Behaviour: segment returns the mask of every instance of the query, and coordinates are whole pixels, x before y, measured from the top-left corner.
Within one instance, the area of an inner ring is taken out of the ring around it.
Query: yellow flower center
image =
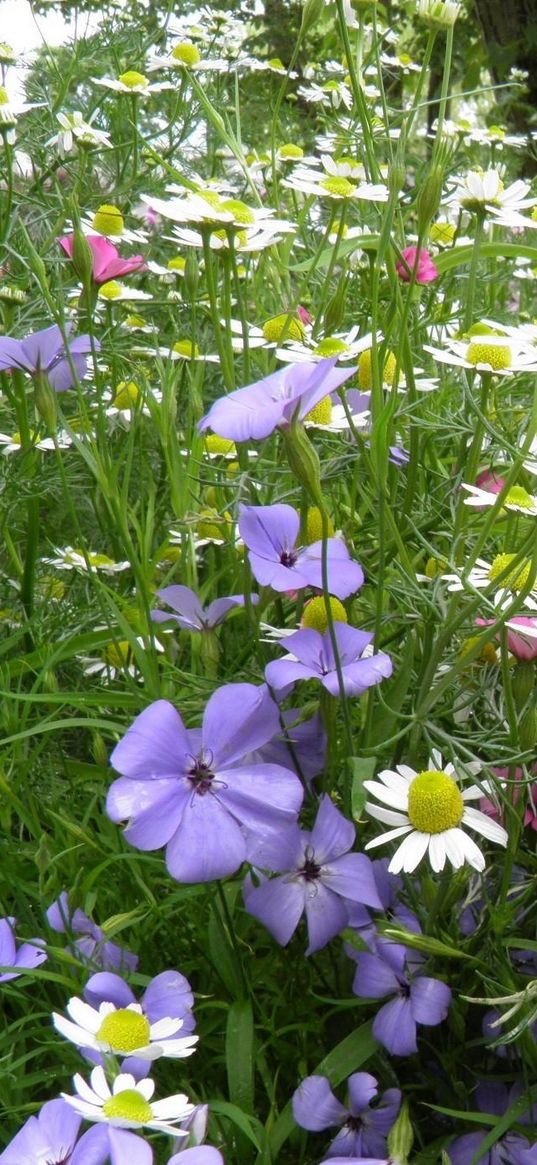
[[[330,395],[327,395],[313,407],[305,417],[304,420],[319,425],[326,425],[330,424],[332,417],[332,403]]]
[[[138,402],[140,395],[140,390],[134,381],[124,382],[119,382],[117,393],[112,403],[113,407],[122,410],[130,409]]]
[[[358,383],[361,390],[366,391],[370,391],[373,384],[372,361],[372,349],[368,349],[361,353],[358,360]],[[392,386],[394,383],[397,364],[396,357],[393,352],[388,352],[385,359],[383,369],[383,383]],[[399,383],[399,377],[397,377],[397,383]]]
[[[137,1049],[147,1047],[150,1036],[150,1026],[146,1016],[129,1009],[119,1009],[104,1018],[96,1034],[97,1040],[108,1045],[114,1053],[128,1055]]]
[[[233,214],[235,222],[248,225],[255,223],[255,215],[251,208],[240,200],[234,199],[227,199],[221,203],[221,209],[228,211]]]
[[[194,359],[200,356],[200,350],[198,345],[187,339],[183,339],[174,343],[172,347],[173,352],[186,359]]]
[[[231,515],[226,511],[222,516],[214,509],[208,508],[200,510],[199,520],[197,524],[197,532],[200,538],[213,539],[220,541],[228,539],[231,533]]]
[[[305,331],[301,321],[297,318],[288,314],[282,314],[266,320],[262,327],[263,337],[269,342],[280,342],[283,340],[290,340],[303,341],[305,335]]]
[[[322,539],[322,520],[320,508],[313,506],[308,508],[306,515],[304,534],[304,541],[309,545]],[[328,536],[332,537],[335,531],[330,517],[328,520]]]
[[[91,566],[98,568],[104,566],[113,566],[115,561],[106,555],[100,554],[94,552],[90,552],[86,555]],[[75,551],[75,553],[81,554],[81,551]]]
[[[178,42],[171,51],[171,56],[180,63],[188,66],[192,66],[196,64],[201,60],[201,56],[196,46],[190,42]]]
[[[132,651],[130,643],[126,640],[121,640],[116,643],[112,643],[104,648],[101,654],[102,661],[108,666],[119,670],[130,665],[132,661]],[[134,1013],[126,1011],[125,1012],[119,1011],[113,1016],[108,1017],[111,1021],[115,1016],[125,1014],[127,1017]],[[140,1042],[132,1046],[137,1047],[143,1046]],[[98,1036],[98,1038],[106,1039],[111,1042],[108,1037]]]
[[[150,1105],[136,1089],[126,1089],[113,1096],[104,1102],[102,1109],[106,1117],[110,1119],[120,1119],[141,1125],[149,1123],[152,1118],[152,1110]]]
[[[92,223],[92,227],[99,232],[105,235],[118,236],[122,234],[124,226],[124,220],[120,210],[115,206],[111,204],[102,204],[98,209],[93,218]]]
[[[493,664],[497,662],[496,651],[492,643],[486,643],[482,648],[478,656],[472,660],[471,667],[475,664]],[[479,636],[471,636],[464,641],[460,648],[459,655],[461,659],[468,655],[475,646],[478,640]]]
[[[428,579],[433,580],[438,577],[447,570],[448,563],[444,560],[433,557],[428,557],[425,567],[425,574]]]
[[[269,59],[267,63],[271,68],[279,72],[285,72],[284,66],[280,58],[275,57]]]
[[[442,221],[432,224],[429,234],[430,240],[434,243],[446,246],[450,245],[453,241],[455,235],[456,229],[454,225],[448,222]]]
[[[131,89],[142,86],[145,87],[148,83],[147,78],[139,72],[134,70],[131,70],[119,75],[118,79],[126,88]]]
[[[246,246],[248,242],[248,233],[244,230],[238,230],[234,235],[234,242],[235,246]],[[225,229],[223,229],[214,231],[215,237],[227,244],[229,244],[229,237]],[[228,223],[228,231],[230,228],[235,231],[235,227],[233,223]]]
[[[534,501],[530,494],[521,486],[513,486],[508,492],[505,499],[504,504],[516,505],[518,508],[531,510],[534,506]]]
[[[234,441],[223,438],[215,434],[210,434],[205,437],[204,442],[206,451],[210,454],[219,454],[225,456],[231,454],[236,455],[236,447]]]
[[[168,260],[167,265],[168,270],[183,273],[185,269],[186,264],[186,260],[180,256],[176,256]]]
[[[352,196],[356,190],[356,185],[349,181],[346,177],[334,176],[327,179],[323,179],[319,184],[321,188],[334,197],[341,198],[347,198]]]
[[[521,563],[511,571],[506,570],[517,556],[513,553],[504,553],[496,556],[493,561],[489,570],[488,575],[490,581],[495,582],[499,577],[503,575],[500,585],[514,592],[519,591],[524,587],[530,577],[531,563],[528,559]]]
[[[444,772],[438,771],[425,771],[418,774],[411,782],[408,794],[408,817],[414,828],[420,832],[434,834],[441,833],[458,825],[462,817],[464,809],[463,798],[455,781]]]
[[[0,105],[4,105],[9,103],[9,98],[6,89],[2,86],[0,86]]]
[[[338,337],[326,337],[320,341],[314,350],[314,354],[324,357],[338,356],[349,351],[349,346]]]
[[[497,370],[509,368],[511,364],[511,351],[509,345],[496,345],[489,343],[481,343],[473,341],[468,347],[466,355],[467,360],[471,365],[485,364],[490,365],[493,370]]]
[[[285,143],[278,151],[280,158],[285,159],[301,159],[304,155],[304,150],[300,147],[292,143]]]
[[[118,281],[111,280],[101,286],[99,290],[99,297],[108,300],[113,300],[121,298],[123,287]]]
[[[208,190],[206,191],[198,191],[198,196],[208,203],[208,205],[214,208],[221,209],[222,203],[221,197],[217,191]]]
[[[15,54],[13,49],[8,43],[4,42],[0,42],[0,63],[4,63],[7,64],[12,63],[15,59]]]
[[[302,617],[301,624],[302,628],[311,628],[323,634],[328,630],[328,620],[324,596],[319,596],[312,599],[305,605]],[[330,596],[329,603],[332,620],[348,623],[347,615],[344,606],[337,598]]]
[[[331,236],[339,236],[340,240],[346,238],[348,233],[348,228],[345,224],[341,224],[340,220],[334,220],[331,231]]]

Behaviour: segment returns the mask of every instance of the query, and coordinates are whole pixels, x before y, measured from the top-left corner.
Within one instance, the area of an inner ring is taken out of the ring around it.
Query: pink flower
[[[415,282],[422,284],[431,282],[438,277],[438,271],[427,250],[421,249],[418,256],[418,249],[415,247],[408,247],[402,250],[401,255],[404,263],[400,261],[396,262],[396,271],[400,278],[405,282],[410,282],[412,272],[416,266],[415,277]]]
[[[537,659],[537,617],[517,615],[506,624],[507,632],[507,644],[509,652],[519,661],[529,661]],[[476,626],[485,626],[493,624],[496,620],[476,618]],[[498,633],[496,638],[500,638]]]
[[[537,831],[537,784],[524,786],[527,797],[527,805],[524,813],[523,824],[531,826],[532,830]],[[487,798],[480,798],[480,810],[493,819],[503,818],[503,808],[499,811],[496,805]],[[492,767],[491,772],[502,781],[508,778],[509,772],[508,767]],[[515,806],[519,800],[521,789],[519,784],[514,786],[512,800]],[[523,779],[523,769],[516,767],[515,772],[515,780],[520,783]]]
[[[91,249],[93,262],[92,271],[92,279],[95,284],[99,285],[135,271],[142,271],[145,267],[145,262],[143,256],[139,255],[126,259],[120,257],[116,247],[105,238],[101,236],[87,236],[86,241]],[[60,245],[69,258],[73,259],[74,234],[58,239]]]
[[[505,484],[505,479],[498,477],[493,469],[484,469],[478,476],[475,481],[476,486],[491,493],[497,494],[501,492]]]
[[[300,320],[303,325],[308,325],[312,323],[313,318],[307,309],[303,306],[299,304],[297,307],[297,314]]]

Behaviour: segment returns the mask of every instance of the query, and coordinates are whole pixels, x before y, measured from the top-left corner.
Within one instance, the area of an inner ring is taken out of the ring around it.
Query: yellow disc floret
[[[119,670],[130,665],[132,661],[132,651],[130,643],[126,640],[122,640],[106,646],[102,652],[101,657],[104,663],[110,667]],[[134,1046],[143,1046],[139,1044]],[[123,1014],[119,1012],[117,1014]]]
[[[177,256],[168,260],[166,265],[168,270],[174,272],[180,273],[184,273],[185,268],[186,264],[186,260],[181,256]]]
[[[255,216],[253,210],[240,200],[236,199],[227,199],[222,202],[221,209],[229,212],[233,214],[235,222],[244,225],[252,225],[255,221]]]
[[[504,500],[504,505],[511,505],[521,509],[533,510],[535,504],[530,494],[521,486],[513,486],[508,492]]]
[[[113,407],[122,410],[126,410],[130,409],[137,404],[140,396],[140,389],[134,381],[127,382],[123,381],[117,385],[117,392],[112,402]]]
[[[117,281],[111,280],[101,286],[98,293],[100,298],[107,300],[113,300],[121,298],[123,289],[121,284]]]
[[[228,511],[221,515],[214,508],[205,508],[200,511],[199,518],[197,525],[197,532],[199,537],[205,539],[219,541],[219,542],[228,540],[231,535],[231,516]]]
[[[321,512],[319,507],[313,506],[308,508],[305,521],[304,538],[305,542],[309,545],[321,539],[323,534]],[[334,527],[330,518],[328,518],[328,537],[334,536]]]
[[[116,1010],[104,1018],[96,1034],[97,1040],[106,1045],[114,1052],[118,1054],[130,1054],[136,1050],[147,1047],[150,1037],[150,1024],[146,1017],[138,1012],[127,1008]]]
[[[514,592],[520,591],[525,585],[530,577],[531,563],[528,559],[522,562],[511,570],[508,569],[517,556],[513,553],[504,553],[496,556],[493,561],[489,570],[488,575],[490,582],[496,582],[500,577],[500,585]]]
[[[367,349],[360,354],[358,361],[358,385],[362,391],[370,391],[373,384],[372,359],[372,349]],[[395,379],[397,364],[396,355],[392,352],[388,352],[385,359],[383,369],[383,383],[392,386]],[[397,377],[397,383],[399,383],[399,377]]]
[[[236,455],[236,447],[234,441],[229,439],[223,438],[215,434],[208,434],[204,439],[204,443],[207,453],[214,455],[221,455],[223,456]]]
[[[463,798],[455,781],[443,771],[425,771],[418,774],[411,782],[408,794],[408,817],[414,828],[420,832],[432,834],[438,834],[455,827],[460,823],[464,809]]]
[[[200,354],[200,350],[198,345],[187,339],[183,339],[174,343],[172,347],[172,351],[184,359],[196,359]]]
[[[339,176],[335,176],[327,179],[323,179],[319,184],[320,188],[332,196],[338,198],[349,198],[356,192],[357,186],[344,177]]]
[[[323,634],[328,630],[328,618],[324,596],[317,596],[305,604],[300,627],[313,629]],[[329,601],[329,605],[332,621],[348,623],[347,615],[344,606],[337,598],[330,596]]]
[[[305,417],[303,421],[318,425],[329,425],[332,418],[332,403],[330,395],[327,395],[312,408]]]
[[[349,351],[348,345],[338,337],[326,337],[320,341],[314,350],[314,354],[323,357],[328,357],[339,356]]]
[[[103,1114],[110,1119],[119,1119],[141,1125],[149,1123],[153,1117],[151,1106],[136,1089],[125,1089],[105,1101],[102,1107]]]
[[[92,223],[92,228],[104,235],[115,236],[121,236],[124,226],[124,220],[119,208],[111,204],[102,204],[98,209],[93,218]]]
[[[173,48],[171,54],[172,58],[181,64],[191,67],[199,63],[202,58],[196,46],[190,42],[178,42]]]
[[[288,160],[296,160],[301,159],[304,155],[304,151],[301,147],[291,143],[286,143],[278,149],[278,154],[281,159]]]
[[[469,363],[475,366],[479,364],[485,364],[490,366],[494,370],[499,370],[509,368],[511,364],[511,348],[506,344],[501,344],[497,345],[490,343],[483,343],[472,341],[467,349],[466,358]]]
[[[119,75],[118,79],[121,84],[127,88],[133,90],[139,87],[145,87],[148,83],[147,78],[139,72],[134,70],[130,70]]]
[[[265,321],[262,327],[263,336],[270,343],[278,343],[284,340],[290,340],[303,341],[305,335],[305,331],[301,322],[298,318],[288,314],[280,314]]]

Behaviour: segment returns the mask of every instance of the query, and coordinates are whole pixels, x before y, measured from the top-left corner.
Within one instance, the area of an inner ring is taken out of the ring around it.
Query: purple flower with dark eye
[[[323,590],[322,569],[322,540],[317,541],[302,548],[296,546],[299,533],[300,517],[296,510],[285,504],[275,504],[270,506],[239,506],[239,532],[249,551],[248,557],[254,577],[261,585],[268,586],[279,592],[294,591],[309,586]],[[359,564],[351,560],[345,544],[337,538],[328,538],[327,542],[328,588],[330,593],[340,599],[344,599],[359,589],[364,581],[363,571]]]
[[[373,1023],[373,1035],[392,1055],[408,1055],[417,1051],[416,1029],[418,1024],[436,1026],[446,1017],[451,1000],[451,990],[444,982],[417,973],[421,960],[415,951],[409,954],[404,946],[389,942],[378,942],[375,949],[378,953],[360,952],[356,958],[357,968],[353,984],[353,992],[363,998],[379,999],[389,995],[395,996],[379,1010]],[[410,964],[406,968],[407,956]]]
[[[8,971],[4,970],[0,975],[0,982],[5,982],[17,978],[23,971],[34,969],[47,960],[47,954],[42,941],[37,939],[22,943],[17,950],[14,933],[15,918],[9,917],[0,920],[0,966],[13,969]]]
[[[281,659],[270,662],[265,669],[265,677],[268,684],[278,692],[301,679],[318,679],[333,697],[340,694],[339,680],[330,632],[321,633],[311,628],[304,628],[285,638],[285,646],[290,648],[290,653]],[[389,656],[383,652],[373,655],[364,654],[372,639],[372,635],[335,620],[333,626],[337,642],[345,695],[358,696],[392,674],[392,662]]]
[[[38,1115],[29,1118],[0,1156],[0,1165],[33,1165],[37,1162],[66,1165],[71,1162],[81,1123],[81,1118],[63,1100],[57,1099],[44,1104]]]
[[[133,953],[106,939],[104,931],[91,920],[82,910],[77,908],[71,914],[67,892],[63,891],[55,902],[47,909],[46,916],[50,927],[56,932],[79,936],[67,947],[75,956],[95,967],[99,967],[106,971],[135,971],[138,964],[138,957]]]
[[[449,1157],[453,1165],[465,1165],[475,1158],[475,1165],[537,1165],[537,1143],[530,1144],[526,1137],[510,1131],[500,1138],[482,1155],[477,1157],[481,1145],[487,1133],[485,1129],[481,1131],[467,1134],[455,1139],[448,1149]],[[523,1094],[523,1089],[521,1085],[516,1084],[509,1090],[506,1085],[497,1080],[479,1083],[475,1093],[479,1111],[490,1114],[495,1118],[499,1118],[518,1104]],[[529,1101],[528,1108],[517,1117],[517,1124],[535,1123],[536,1115],[535,1110],[531,1114]]]
[[[293,419],[301,420],[326,396],[335,390],[356,372],[356,368],[336,368],[337,357],[314,362],[307,362],[288,365],[267,377],[218,399],[198,425],[201,432],[209,428],[219,436],[236,441],[244,441],[250,438],[263,439],[269,435],[279,426],[288,426]]]
[[[302,786],[294,773],[282,766],[251,761],[247,758],[279,731],[278,709],[265,686],[243,683],[226,685],[214,692],[207,705],[201,728],[187,730],[174,706],[162,699],[149,706],[136,719],[113,752],[110,763],[123,775],[110,788],[106,809],[113,822],[128,821],[124,834],[130,843],[145,851],[166,846],[166,863],[171,876],[182,882],[208,881],[233,874],[248,857],[251,844],[285,832],[294,823],[303,798]]]
[[[62,392],[73,386],[74,381],[72,367],[77,378],[81,380],[85,374],[87,366],[87,355],[92,349],[92,342],[87,334],[69,341],[66,348],[62,331],[55,325],[18,340],[4,336],[0,336],[0,370],[17,369],[28,372],[31,376],[41,372],[46,375],[49,383],[56,392]],[[67,322],[64,330],[68,336],[72,325]],[[100,349],[100,343],[95,339],[94,344],[95,351]]]
[[[387,1136],[398,1115],[401,1101],[400,1089],[388,1089],[381,1097],[377,1106],[370,1107],[378,1093],[377,1080],[367,1072],[356,1072],[349,1077],[347,1083],[349,1098],[348,1108],[340,1103],[331,1090],[328,1079],[321,1075],[313,1075],[306,1078],[295,1092],[292,1099],[293,1116],[296,1123],[309,1131],[320,1131],[332,1126],[341,1126],[339,1131],[326,1152],[326,1158],[355,1158],[385,1155],[387,1148]]]
[[[175,613],[168,613],[158,610],[151,610],[151,619],[155,622],[163,623],[175,620],[181,628],[191,631],[202,632],[209,631],[220,624],[226,617],[229,611],[237,607],[243,607],[245,602],[243,595],[235,595],[219,598],[210,603],[207,607],[203,606],[198,597],[192,589],[183,585],[172,585],[155,592],[158,598],[172,608]],[[258,603],[259,599],[258,595],[251,595],[252,604]]]
[[[349,853],[355,838],[355,827],[335,807],[326,794],[321,800],[315,824],[311,832],[300,831],[298,827],[258,849],[250,858],[254,863],[281,873],[280,877],[263,881],[256,887],[250,878],[244,884],[245,909],[266,926],[278,943],[285,947],[292,936],[305,910],[309,942],[306,954],[310,954],[320,949],[347,925],[348,917],[345,899],[380,908],[380,901],[374,879],[370,860],[363,854]]]

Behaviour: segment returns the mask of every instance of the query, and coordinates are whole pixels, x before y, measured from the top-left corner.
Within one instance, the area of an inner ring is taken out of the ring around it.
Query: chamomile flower
[[[503,828],[480,811],[468,806],[469,801],[478,800],[489,787],[485,781],[480,788],[474,784],[462,790],[459,786],[459,775],[451,763],[444,765],[440,753],[434,749],[427,770],[418,772],[406,765],[398,765],[395,770],[383,770],[376,781],[364,781],[365,788],[381,802],[380,806],[368,801],[365,807],[372,817],[395,828],[367,843],[365,849],[369,850],[392,840],[404,837],[388,867],[390,873],[413,873],[427,853],[433,872],[443,871],[447,860],[456,870],[467,863],[479,872],[485,868],[485,859],[480,849],[465,831],[464,827],[474,830],[490,841],[507,846],[507,833]],[[461,775],[476,773],[481,767],[478,762],[464,766]]]
[[[60,131],[46,142],[46,146],[55,145],[61,157],[71,152],[74,145],[84,149],[112,148],[113,144],[107,132],[95,129],[91,122],[84,119],[80,110],[72,113],[58,113],[57,117],[60,127]]]
[[[531,495],[521,486],[516,485],[511,487],[505,497],[501,508],[521,513],[528,517],[537,516],[537,496]],[[465,505],[479,507],[493,506],[497,500],[498,494],[473,485],[462,483],[461,488],[469,492],[470,496],[463,501]]]
[[[353,360],[366,349],[371,348],[372,338],[371,332],[363,336],[359,336],[359,327],[355,325],[346,333],[338,333],[319,340],[313,340],[305,334],[303,342],[293,341],[284,349],[277,347],[276,354],[279,359],[287,363],[299,363],[304,362],[317,363],[327,358],[336,357],[338,361],[344,363]]]
[[[112,1002],[101,1002],[97,1008],[77,997],[71,997],[66,1008],[70,1020],[54,1012],[52,1018],[56,1030],[76,1046],[101,1053],[135,1057],[147,1061],[155,1060],[163,1056],[174,1058],[184,1058],[191,1055],[198,1040],[197,1036],[176,1037],[183,1026],[183,1020],[179,1018],[164,1017],[151,1024],[140,1003],[130,1003],[125,1007],[118,1007]]]
[[[528,582],[532,565],[530,559],[519,561],[513,566],[518,556],[514,553],[507,552],[496,555],[491,564],[479,558],[466,576],[462,570],[457,574],[442,574],[442,579],[448,583],[448,590],[454,592],[461,591],[467,588],[474,590],[494,588],[493,599],[494,605],[503,609],[509,606],[511,602]],[[524,607],[531,610],[537,610],[537,580],[535,580],[531,591],[523,600]]]
[[[104,554],[91,551],[84,553],[79,549],[68,546],[62,549],[55,548],[55,557],[47,557],[42,559],[43,563],[61,570],[76,570],[85,573],[100,573],[111,574],[130,569],[130,563],[126,561],[116,562]]]
[[[98,299],[108,303],[124,301],[141,300],[152,300],[153,296],[149,293],[145,292],[140,289],[125,285],[116,280],[110,280],[100,286],[98,292]]]
[[[95,84],[119,93],[148,97],[153,93],[176,88],[171,82],[149,83],[148,79],[141,73],[135,70],[129,70],[114,78],[90,78]]]
[[[32,444],[32,448],[45,452],[52,451],[56,448],[66,449],[70,447],[72,443],[71,439],[66,432],[59,432],[54,439],[47,437],[42,437],[38,438],[36,434],[31,434]],[[7,456],[13,453],[18,452],[22,449],[22,440],[19,432],[15,432],[9,435],[0,432],[0,446],[3,446],[2,453]]]
[[[522,341],[493,334],[476,334],[468,340],[459,340],[445,336],[445,348],[440,349],[424,344],[425,350],[431,353],[437,362],[473,370],[482,373],[493,373],[499,376],[511,376],[518,372],[530,372],[537,371],[537,352]]]
[[[537,204],[537,199],[526,197],[530,191],[530,184],[518,179],[507,187],[504,186],[502,170],[493,168],[486,170],[474,170],[465,175],[456,178],[457,185],[445,201],[446,205],[461,210],[486,213],[501,225],[528,228],[537,228],[537,222],[522,215],[520,211]]]
[[[195,1111],[185,1094],[177,1094],[156,1102],[152,1102],[155,1085],[154,1081],[148,1078],[138,1081],[128,1073],[117,1075],[110,1089],[103,1067],[98,1066],[90,1074],[91,1087],[78,1073],[73,1079],[76,1095],[72,1096],[62,1093],[62,1099],[85,1119],[97,1123],[105,1123],[117,1128],[136,1128],[147,1127],[179,1137],[187,1135],[185,1130],[175,1127],[179,1123],[184,1121]]]
[[[301,169],[297,167],[289,179],[282,179],[282,186],[286,186],[295,191],[320,198],[343,201],[352,200],[361,200],[377,202],[386,202],[388,198],[388,188],[383,184],[372,184],[365,182],[357,183],[344,176],[335,174],[323,175],[318,171],[306,168]]]

